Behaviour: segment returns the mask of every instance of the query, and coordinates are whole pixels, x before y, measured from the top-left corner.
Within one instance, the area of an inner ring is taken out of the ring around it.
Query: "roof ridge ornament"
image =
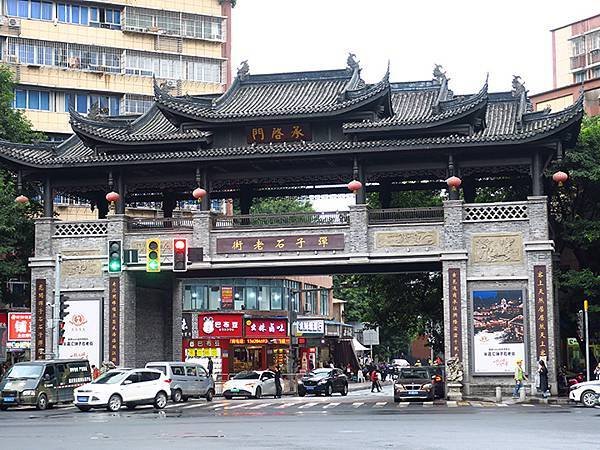
[[[519,99],[519,104],[516,118],[518,127],[522,127],[524,122],[524,115],[528,112],[527,91],[521,77],[518,75],[513,75],[512,86],[512,96]]]
[[[348,95],[350,91],[357,91],[366,88],[366,84],[363,81],[360,76],[361,69],[359,63],[359,62],[356,58],[356,54],[349,52],[347,59],[347,70],[352,72],[350,79],[346,84],[340,93],[338,97],[338,101],[342,102],[348,99]]]
[[[347,61],[347,65],[350,70],[354,71],[358,70],[360,73],[360,64],[359,66],[360,61],[356,59],[356,54],[349,52],[348,54]]]
[[[237,78],[241,81],[245,81],[248,79],[250,71],[248,60],[243,60],[237,70]]]
[[[439,92],[436,100],[433,106],[434,113],[438,114],[441,110],[440,106],[441,102],[447,101],[449,98],[449,94],[448,83],[449,79],[446,75],[446,71],[443,71],[443,66],[439,64],[435,64],[433,72],[433,79],[440,84]]]

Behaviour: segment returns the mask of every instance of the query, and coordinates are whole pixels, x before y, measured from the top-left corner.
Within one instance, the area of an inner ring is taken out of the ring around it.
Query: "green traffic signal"
[[[110,262],[109,267],[109,272],[119,272],[121,269],[121,265],[119,261],[114,260]]]
[[[122,241],[118,240],[114,240],[108,242],[108,273],[117,273],[121,272],[122,268]]]
[[[161,272],[161,257],[160,238],[150,238],[146,240],[146,272]]]

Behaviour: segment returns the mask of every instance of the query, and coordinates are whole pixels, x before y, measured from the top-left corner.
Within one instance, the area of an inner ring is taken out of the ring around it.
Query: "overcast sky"
[[[600,0],[420,0],[239,0],[233,11],[233,50],[232,65],[234,72],[241,61],[248,59],[251,73],[262,73],[344,68],[348,51],[355,52],[363,69],[363,80],[376,83],[383,76],[389,59],[391,63],[391,81],[430,79],[434,63],[442,64],[451,80],[450,87],[458,94],[478,91],[488,71],[490,75],[490,90],[510,90],[512,74],[520,74],[531,94],[552,88],[551,45],[551,29],[600,13]]]

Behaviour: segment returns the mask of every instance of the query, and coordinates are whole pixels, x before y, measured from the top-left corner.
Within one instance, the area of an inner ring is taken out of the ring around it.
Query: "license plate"
[[[306,386],[306,390],[313,390],[314,388],[314,386]]]
[[[419,391],[408,391],[408,394],[411,395],[419,395]]]
[[[77,399],[78,402],[88,402],[89,397],[87,396],[78,396]]]
[[[15,398],[13,397],[3,397],[3,401],[8,403],[10,402],[14,402],[15,400]]]

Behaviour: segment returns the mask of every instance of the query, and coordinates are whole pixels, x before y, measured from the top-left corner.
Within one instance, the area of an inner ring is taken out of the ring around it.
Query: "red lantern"
[[[559,172],[554,173],[552,177],[553,181],[557,183],[559,187],[562,187],[565,182],[566,182],[568,178],[568,174],[564,172],[560,171],[557,171]]]
[[[362,184],[361,182],[356,180],[351,180],[353,181],[349,182],[347,186],[349,190],[355,193],[362,188]]]
[[[113,192],[109,192],[106,196],[106,200],[111,203],[114,203],[120,200],[120,196],[117,192],[111,191]]]
[[[207,195],[207,191],[205,189],[198,187],[193,192],[193,197],[199,201],[200,201]]]
[[[15,198],[15,202],[21,204],[25,204],[29,202],[29,198],[21,194]]]
[[[458,177],[454,176],[450,176],[446,181],[447,185],[449,186],[451,190],[455,191],[459,188],[462,183],[462,180]]]

